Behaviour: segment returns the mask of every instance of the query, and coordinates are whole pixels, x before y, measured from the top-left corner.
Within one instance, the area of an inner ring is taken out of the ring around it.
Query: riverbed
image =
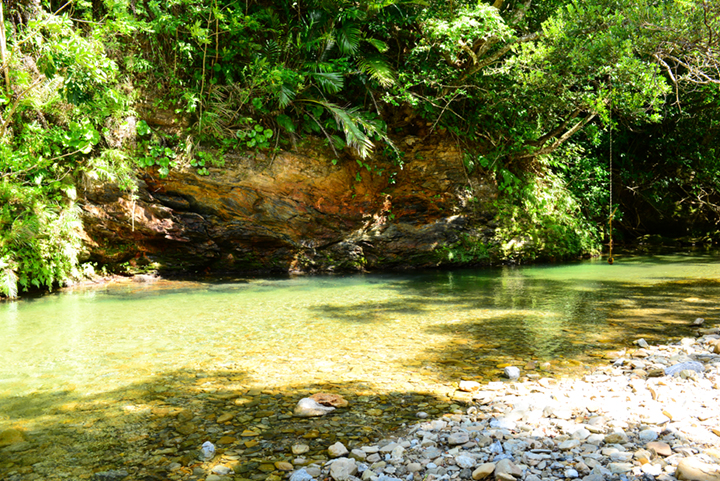
[[[80,288],[0,304],[0,329],[4,340],[0,360],[0,429],[21,429],[31,440],[10,457],[0,461],[0,473],[15,472],[19,479],[45,479],[89,476],[99,470],[128,465],[145,466],[145,473],[160,472],[211,438],[245,464],[244,478],[265,479],[269,474],[256,470],[264,458],[282,458],[293,442],[304,439],[319,456],[330,442],[358,443],[368,441],[411,421],[419,409],[437,415],[463,404],[453,397],[458,380],[499,381],[505,365],[519,366],[522,373],[550,377],[572,376],[602,362],[607,352],[621,350],[640,336],[652,343],[683,337],[695,318],[717,318],[720,266],[713,255],[673,255],[617,258],[613,266],[599,260],[557,265],[489,269],[315,277],[245,278],[219,280],[119,282],[92,289]],[[343,394],[352,404],[340,414],[319,419],[301,420],[290,416],[298,399],[316,392]],[[51,460],[60,464],[49,473],[41,463]]]

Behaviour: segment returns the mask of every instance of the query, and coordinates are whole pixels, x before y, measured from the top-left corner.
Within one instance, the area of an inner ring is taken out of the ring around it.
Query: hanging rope
[[[611,101],[609,115],[610,119],[609,146],[609,191],[610,195],[609,202],[609,216],[608,227],[609,247],[608,264],[614,264],[613,253],[613,240],[612,223],[614,214],[613,207],[613,184],[612,180],[613,166],[613,139],[612,134],[613,130],[612,121],[612,103]]]

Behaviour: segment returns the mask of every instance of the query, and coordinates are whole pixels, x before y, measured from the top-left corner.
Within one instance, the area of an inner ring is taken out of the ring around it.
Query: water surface
[[[519,366],[524,374],[544,376],[572,375],[605,361],[602,356],[609,351],[630,347],[640,336],[654,343],[695,334],[689,323],[702,316],[710,326],[717,322],[720,275],[718,256],[675,255],[619,258],[613,266],[599,260],[563,265],[415,273],[202,281],[119,282],[92,289],[80,288],[0,304],[0,431],[10,427],[28,433],[29,442],[0,449],[0,479],[86,479],[99,470],[127,468],[135,479],[164,479],[168,472],[189,476],[198,464],[194,454],[208,439],[222,447],[224,454],[215,461],[235,466],[240,476],[263,480],[276,461],[292,461],[291,445],[307,442],[310,456],[323,460],[328,446],[337,441],[356,448],[415,419],[418,409],[437,415],[464,408],[469,399],[454,389],[458,380],[496,381],[507,364]],[[299,398],[321,391],[342,394],[351,405],[323,418],[299,419],[290,415]]]
[[[232,370],[246,373],[250,384],[265,387],[305,384],[310,380],[360,382],[377,386],[406,382],[446,383],[464,377],[491,377],[498,374],[496,365],[509,362],[523,365],[532,360],[547,361],[562,357],[584,361],[606,350],[624,346],[640,336],[652,339],[687,334],[685,326],[697,317],[714,318],[720,285],[720,265],[713,256],[671,256],[626,258],[611,266],[599,260],[563,265],[419,273],[239,280],[235,282],[161,282],[109,285],[99,289],[70,290],[38,298],[0,304],[0,327],[4,347],[0,352],[0,399],[39,391],[71,389],[87,394],[111,390],[169,370]]]

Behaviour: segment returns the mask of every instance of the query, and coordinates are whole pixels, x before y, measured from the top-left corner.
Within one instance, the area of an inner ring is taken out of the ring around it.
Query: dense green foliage
[[[615,183],[616,225],[628,236],[657,232],[660,225],[679,225],[684,232],[717,230],[720,180],[717,156],[720,5],[704,0],[469,1],[319,0],[288,1],[184,0],[135,0],[15,1],[2,3],[3,56],[0,89],[0,294],[15,295],[18,287],[52,286],[78,274],[81,247],[74,185],[85,177],[110,179],[131,190],[136,168],[156,167],[162,176],[183,165],[204,174],[231,150],[261,149],[271,152],[313,135],[324,139],[337,154],[352,151],[362,165],[372,153],[402,162],[403,156],[391,139],[407,135],[449,135],[472,153],[465,164],[469,175],[482,171],[494,174],[502,194],[498,204],[497,252],[509,259],[566,258],[598,251],[607,227],[610,182]],[[176,112],[187,123],[170,134],[137,119],[143,100]],[[615,153],[612,173],[609,166],[610,140]]]

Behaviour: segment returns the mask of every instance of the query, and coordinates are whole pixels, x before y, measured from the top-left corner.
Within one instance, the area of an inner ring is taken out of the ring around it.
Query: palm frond
[[[359,108],[355,108],[347,109],[330,102],[314,99],[301,99],[296,102],[304,102],[320,106],[330,112],[333,116],[339,129],[343,131],[346,144],[352,148],[363,158],[369,156],[374,147],[371,137],[379,137],[389,146],[397,152],[397,148],[388,136],[384,133],[380,123],[371,121],[367,119]],[[332,138],[328,138],[333,148],[335,143]]]
[[[297,92],[293,89],[282,83],[275,93],[278,103],[281,108],[284,108],[292,102],[296,96]]]
[[[283,52],[279,44],[273,39],[268,39],[265,43],[262,52],[263,56],[270,62],[273,63],[277,62]]]
[[[386,52],[389,48],[389,46],[384,42],[378,39],[374,38],[364,38],[363,40],[370,44],[374,47],[381,53],[382,53]]]
[[[348,55],[349,54],[355,54],[359,48],[362,35],[361,29],[354,24],[350,23],[336,29],[336,36],[338,47],[341,53]]]
[[[358,59],[358,66],[361,71],[369,75],[373,79],[379,82],[384,87],[390,87],[395,81],[395,76],[394,72],[388,63],[381,56],[371,56]]]
[[[344,79],[341,73],[337,72],[315,72],[310,74],[312,78],[316,80],[320,89],[327,93],[332,94],[340,92],[344,86]]]

